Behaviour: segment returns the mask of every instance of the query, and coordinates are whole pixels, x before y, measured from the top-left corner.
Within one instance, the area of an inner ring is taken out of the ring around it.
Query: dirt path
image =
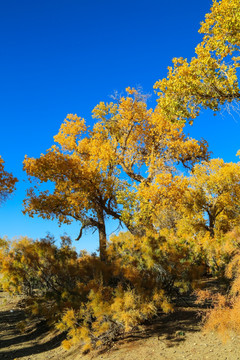
[[[0,292],[0,359],[7,360],[21,359],[24,360],[43,360],[47,359],[58,360],[66,359],[67,360],[101,360],[176,360],[181,359],[204,360],[240,360],[240,339],[236,336],[232,336],[231,340],[224,345],[217,336],[213,334],[203,334],[200,330],[200,320],[197,316],[197,309],[188,307],[184,308],[180,308],[174,313],[170,315],[165,315],[144,327],[144,329],[137,331],[130,336],[124,338],[115,343],[113,347],[108,351],[100,352],[93,352],[85,356],[81,355],[79,348],[68,351],[63,350],[60,345],[63,336],[56,333],[49,333],[44,323],[29,323],[26,331],[22,334],[18,327],[20,322],[26,318],[23,309],[17,307],[18,297],[11,298],[8,294]]]

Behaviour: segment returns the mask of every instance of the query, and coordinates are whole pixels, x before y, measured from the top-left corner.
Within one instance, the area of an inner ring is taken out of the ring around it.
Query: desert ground
[[[24,310],[21,305],[21,297],[17,296],[11,296],[4,292],[0,292],[0,359],[9,360],[19,359],[26,360],[43,360],[47,359],[58,360],[64,359],[69,360],[76,360],[81,359],[86,360],[99,359],[118,360],[173,360],[182,359],[203,360],[207,359],[220,360],[240,360],[240,337],[235,334],[231,334],[229,341],[223,342],[215,333],[205,333],[201,330],[202,324],[198,306],[184,302],[170,315],[162,314],[151,322],[146,324],[142,327],[114,342],[111,347],[88,353],[90,354],[83,355],[80,348],[76,347],[69,350],[64,350],[61,346],[61,342],[64,338],[64,334],[49,330],[44,322],[30,321],[24,331],[18,326],[26,317]]]

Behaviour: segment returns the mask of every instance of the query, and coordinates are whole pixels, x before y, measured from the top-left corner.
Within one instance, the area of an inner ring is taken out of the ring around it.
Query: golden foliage
[[[137,90],[128,88],[126,97],[122,96],[118,101],[106,104],[102,102],[93,109],[93,116],[97,121],[92,130],[88,129],[84,120],[76,115],[68,115],[54,139],[57,144],[52,146],[45,154],[36,159],[26,157],[24,163],[24,169],[30,177],[38,180],[34,187],[29,189],[24,204],[24,212],[32,216],[36,215],[49,219],[58,219],[59,223],[69,223],[75,220],[81,223],[79,238],[84,228],[93,227],[97,228],[99,233],[100,256],[103,261],[106,256],[106,238],[105,221],[109,216],[122,221],[131,232],[139,233],[144,224],[140,225],[142,218],[148,218],[157,201],[159,207],[165,207],[171,195],[171,204],[178,202],[183,195],[186,182],[182,177],[176,176],[178,164],[182,164],[186,168],[191,168],[196,163],[209,157],[207,143],[203,140],[199,141],[187,137],[183,132],[184,125],[179,123],[173,123],[164,118],[158,108],[154,109],[148,109],[144,97]],[[41,191],[42,182],[52,182],[54,188],[52,192],[47,190]],[[140,220],[133,216],[140,212]]]
[[[239,234],[240,228],[236,228],[228,234],[226,236],[235,241],[235,246],[232,250],[231,255],[231,261],[227,264],[225,274],[230,281],[230,289],[225,293],[219,292],[215,293],[208,291],[201,291],[197,292],[198,298],[198,302],[211,301],[212,307],[207,313],[204,320],[204,330],[209,331],[216,331],[225,342],[233,332],[240,334],[240,266],[240,259],[239,244],[240,238]]]
[[[61,246],[57,247],[51,237],[35,241],[24,237],[10,244],[7,240],[0,240],[0,270],[2,287],[9,292],[23,293],[27,296],[26,303],[33,316],[41,316],[62,331],[67,331],[67,338],[62,345],[67,349],[77,343],[81,343],[83,351],[110,343],[119,333],[129,331],[160,313],[173,311],[173,296],[198,286],[200,278],[207,273],[232,278],[231,292],[225,296],[221,294],[199,293],[199,300],[211,299],[215,307],[208,313],[206,327],[223,332],[227,329],[240,330],[239,312],[240,274],[239,236],[240,222],[240,163],[226,163],[221,159],[209,159],[208,146],[205,140],[197,141],[184,134],[185,120],[192,121],[203,107],[218,110],[220,106],[240,98],[237,71],[239,66],[240,26],[240,11],[239,0],[215,1],[200,30],[204,40],[196,47],[196,56],[189,62],[181,58],[173,60],[173,68],[169,68],[168,78],[157,82],[154,87],[160,92],[156,108],[148,109],[146,99],[139,91],[133,88],[126,88],[126,95],[109,103],[100,102],[93,110],[93,118],[97,120],[91,130],[84,119],[73,114],[67,116],[54,139],[55,144],[37,159],[25,156],[24,169],[34,185],[28,190],[24,205],[24,212],[31,216],[37,215],[47,219],[57,219],[60,223],[71,223],[74,219],[80,223],[79,239],[84,229],[95,228],[99,231],[100,259],[83,251],[79,254],[72,248],[70,239],[63,236]],[[3,162],[0,157],[0,198],[3,199],[14,190],[17,179],[4,171]],[[107,242],[105,223],[109,216],[123,223],[129,231],[115,235]],[[51,191],[42,189],[42,183],[51,184]],[[186,176],[186,169],[192,171]]]
[[[27,238],[22,238],[17,241],[13,242],[1,258],[1,282],[5,290],[26,294],[26,305],[32,316],[39,316],[46,319],[50,325],[57,325],[58,329],[68,332],[68,338],[63,345],[65,349],[78,342],[83,343],[83,352],[93,347],[108,343],[120,333],[128,331],[156,315],[159,308],[166,313],[173,310],[168,291],[163,289],[163,278],[159,275],[159,271],[149,267],[132,262],[128,262],[128,255],[121,254],[117,260],[118,249],[109,246],[107,263],[101,262],[97,257],[86,254],[77,255],[71,247],[69,240],[64,237],[61,248],[57,248],[51,238],[34,241]]]
[[[173,58],[173,67],[169,67],[168,78],[155,82],[155,88],[157,89],[159,97],[158,103],[162,112],[168,119],[173,120],[177,119],[182,121],[189,120],[190,122],[199,115],[201,107],[205,108],[209,108],[215,111],[224,103],[230,103],[235,100],[239,101],[240,95],[237,73],[240,58],[239,54],[240,40],[240,11],[239,0],[214,0],[210,13],[206,15],[205,22],[202,23],[199,32],[203,34],[203,40],[195,49],[196,57],[193,57],[190,62],[182,58]]]

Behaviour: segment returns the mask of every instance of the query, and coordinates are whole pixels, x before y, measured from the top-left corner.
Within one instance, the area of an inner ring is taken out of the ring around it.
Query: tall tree
[[[184,133],[184,124],[176,123],[170,121],[164,117],[158,107],[154,109],[147,109],[146,98],[139,93],[136,89],[126,88],[128,96],[120,98],[117,102],[105,103],[101,102],[93,111],[94,118],[99,120],[97,127],[101,134],[105,135],[105,141],[110,141],[113,151],[112,156],[120,172],[119,177],[126,179],[128,185],[123,187],[118,194],[118,201],[122,204],[121,218],[130,230],[133,229],[135,233],[142,233],[141,225],[151,224],[149,215],[154,207],[163,205],[170,188],[172,189],[172,204],[178,200],[180,179],[177,175],[179,163],[183,168],[191,169],[194,164],[202,160],[208,158],[208,149],[206,141],[199,141],[187,137]],[[105,153],[101,153],[103,157]]]
[[[43,182],[51,181],[54,185],[54,192],[42,191],[36,186],[29,189],[25,201],[25,208],[24,212],[32,216],[36,214],[44,218],[51,219],[56,218],[60,223],[70,223],[75,220],[81,223],[80,233],[77,239],[81,238],[83,229],[91,227],[99,229],[99,243],[101,260],[105,260],[106,238],[106,233],[105,220],[107,216],[120,217],[117,211],[116,196],[116,192],[119,187],[116,175],[116,169],[111,166],[110,162],[100,166],[98,159],[98,153],[108,150],[101,141],[93,137],[86,127],[84,120],[74,115],[68,115],[55,139],[58,144],[51,147],[45,154],[36,159],[26,157],[24,163],[24,168],[29,176],[36,178]]]
[[[68,223],[75,219],[81,223],[79,239],[85,227],[96,227],[99,232],[100,254],[102,261],[105,257],[106,239],[105,220],[110,216],[124,222],[131,232],[142,233],[135,216],[141,209],[142,198],[140,188],[145,187],[144,203],[151,192],[151,186],[156,185],[161,186],[159,174],[167,173],[172,175],[176,166],[180,163],[190,169],[194,163],[208,157],[207,146],[205,141],[198,142],[185,136],[183,132],[183,125],[169,122],[162,117],[158,110],[147,109],[146,100],[134,89],[127,89],[127,96],[109,104],[101,103],[93,110],[94,118],[98,119],[91,131],[87,128],[84,120],[75,115],[68,115],[55,138],[56,145],[52,146],[45,154],[36,159],[25,157],[24,168],[29,176],[40,180],[40,183],[51,181],[54,185],[54,191],[41,191],[40,184],[35,184],[35,188],[28,189],[24,212],[32,216],[36,214],[44,218],[52,219],[57,218],[60,223]]]

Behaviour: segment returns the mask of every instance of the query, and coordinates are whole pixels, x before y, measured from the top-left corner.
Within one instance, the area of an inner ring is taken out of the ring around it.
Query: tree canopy
[[[171,120],[191,121],[197,117],[201,108],[209,108],[215,111],[219,110],[220,106],[224,104],[230,104],[234,101],[239,101],[240,95],[238,76],[237,71],[240,61],[240,11],[239,0],[224,0],[220,1],[214,0],[210,13],[206,15],[205,21],[201,25],[199,32],[203,35],[203,41],[195,48],[196,56],[192,58],[190,62],[182,58],[173,58],[173,67],[169,67],[168,77],[164,79],[157,81],[154,86],[159,96],[158,105],[165,116]]]
[[[99,230],[100,252],[103,259],[106,246],[106,240],[105,219],[109,216],[122,221],[131,232],[138,233],[142,231],[141,226],[136,223],[136,207],[140,210],[142,200],[151,202],[149,195],[161,188],[161,183],[164,182],[164,186],[171,186],[179,164],[189,169],[197,162],[208,157],[207,142],[188,138],[183,132],[183,124],[170,122],[162,116],[158,109],[148,109],[145,99],[136,89],[127,89],[127,96],[121,97],[118,101],[109,103],[101,103],[94,108],[93,113],[94,118],[98,120],[92,130],[86,127],[85,120],[75,115],[69,115],[62,125],[59,132],[54,138],[57,145],[53,145],[46,153],[37,159],[25,157],[24,168],[29,176],[36,178],[43,182],[51,181],[54,185],[54,191],[41,191],[37,184],[29,190],[25,202],[25,212],[32,216],[36,214],[45,218],[57,218],[60,223],[68,223],[75,219],[81,223],[80,235],[85,227],[95,227]]]

